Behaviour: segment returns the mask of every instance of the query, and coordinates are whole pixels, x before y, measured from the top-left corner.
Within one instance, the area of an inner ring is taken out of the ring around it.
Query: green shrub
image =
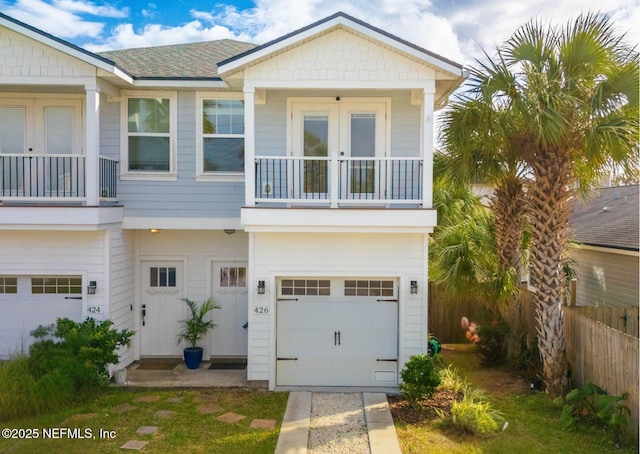
[[[435,368],[433,356],[419,354],[411,357],[406,366],[401,373],[402,383],[398,386],[406,399],[415,403],[422,399],[431,397],[440,383],[440,378]]]
[[[479,390],[466,387],[462,400],[453,402],[451,410],[451,420],[454,426],[466,432],[482,435],[498,431],[506,423],[502,413],[492,408],[490,403],[486,400],[483,392]]]
[[[479,341],[477,342],[478,352],[481,358],[481,364],[488,367],[500,365],[506,361],[507,355],[506,335],[507,329],[506,325],[500,321],[495,320],[490,324],[483,324],[478,327],[478,331]]]
[[[606,428],[610,433],[616,443],[620,443],[624,428],[628,425],[629,407],[620,402],[626,399],[626,395],[620,396],[608,395],[603,389],[590,382],[585,384],[582,390],[576,388],[569,392],[564,398],[560,397],[553,402],[558,405],[564,405],[560,416],[566,427],[571,427],[580,422],[588,423],[597,426]]]

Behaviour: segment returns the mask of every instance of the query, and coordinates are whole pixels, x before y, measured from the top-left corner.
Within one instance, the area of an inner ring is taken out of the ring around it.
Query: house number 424
[[[268,307],[264,306],[256,306],[253,311],[257,314],[268,314],[269,310]]]

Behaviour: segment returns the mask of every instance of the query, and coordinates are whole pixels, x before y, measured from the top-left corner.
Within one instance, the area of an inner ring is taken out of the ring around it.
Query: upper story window
[[[196,175],[199,180],[243,181],[244,169],[244,101],[237,95],[202,95],[198,96],[197,129],[197,164]]]
[[[122,160],[122,172],[128,177],[147,179],[175,179],[177,172],[176,146],[175,148],[177,125],[177,100],[174,93],[139,94],[127,94],[122,107],[124,111],[122,116],[124,123],[123,127]]]

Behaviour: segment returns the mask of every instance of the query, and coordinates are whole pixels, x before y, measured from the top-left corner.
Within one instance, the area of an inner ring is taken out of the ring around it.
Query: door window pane
[[[71,154],[73,151],[73,124],[75,112],[73,107],[46,107],[44,111],[45,121],[45,152],[51,154]]]
[[[375,157],[375,124],[376,118],[374,113],[351,113],[351,157]],[[350,188],[352,193],[358,194],[375,192],[375,164],[374,160],[358,160],[351,162]]]
[[[303,144],[304,156],[315,157],[328,157],[328,139],[329,117],[325,114],[320,115],[304,115],[303,121],[304,127],[304,142]],[[323,160],[304,160],[304,193],[326,193],[328,190],[328,162]]]
[[[246,267],[220,267],[220,277],[219,286],[222,288],[239,288],[246,287]]]
[[[150,267],[149,287],[176,287],[176,267]]]
[[[26,126],[25,119],[25,107],[15,107],[11,106],[7,107],[2,106],[0,109],[0,153],[23,153],[25,150],[25,130]]]

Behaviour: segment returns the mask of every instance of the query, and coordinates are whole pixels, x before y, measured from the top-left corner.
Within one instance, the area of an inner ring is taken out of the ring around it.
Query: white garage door
[[[277,312],[277,386],[392,386],[397,384],[398,300],[396,279],[317,279],[284,279],[279,280]]]

